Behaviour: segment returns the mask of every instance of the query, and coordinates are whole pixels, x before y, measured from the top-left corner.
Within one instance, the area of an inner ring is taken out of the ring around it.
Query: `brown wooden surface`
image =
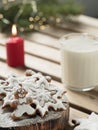
[[[53,28],[55,27],[49,27],[42,31],[35,32],[31,32],[33,33],[23,35],[23,36],[25,40],[25,67],[14,68],[10,67],[6,64],[6,51],[5,44],[8,38],[6,35],[2,34],[0,34],[0,77],[2,78],[6,78],[8,74],[9,74],[12,72],[18,73],[18,74],[22,75],[28,67],[29,68],[30,68],[37,72],[39,71],[43,73],[45,75],[50,75],[52,78],[54,83],[59,86],[62,87],[63,85],[61,81],[61,74],[60,55],[60,45],[59,40],[62,35],[74,32],[88,32],[97,35],[98,31],[98,27],[97,20],[91,19],[87,18],[89,17],[82,16],[79,18],[78,16],[78,27],[74,26],[77,24],[75,23],[67,23],[61,27]],[[73,118],[81,117],[85,117],[93,111],[97,113],[98,113],[98,88],[97,86],[94,90],[87,92],[76,92],[68,90],[67,91],[67,96],[69,100],[71,108],[70,113],[70,117]],[[90,19],[92,22],[92,24],[87,24],[87,23]],[[83,24],[83,20],[84,18],[85,22]],[[74,21],[76,20],[74,19],[73,19]]]
[[[44,117],[43,120],[39,120],[41,119],[38,120],[38,118],[36,119],[35,117],[36,120],[33,122],[32,120],[33,123],[29,125],[21,127],[16,127],[15,130],[66,130],[70,129],[70,126],[68,125],[69,115],[69,106],[68,104],[66,111],[65,110],[61,112],[54,113],[52,112],[51,114],[51,111],[48,117]]]

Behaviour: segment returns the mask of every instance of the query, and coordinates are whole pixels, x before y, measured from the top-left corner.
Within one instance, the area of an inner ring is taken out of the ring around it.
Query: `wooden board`
[[[57,49],[60,48],[60,44],[59,43],[58,38],[53,37],[42,33],[36,32],[37,33],[32,33],[28,35],[25,36],[24,34],[24,37],[25,39],[33,41],[37,43],[38,44],[40,44],[50,47]]]
[[[56,49],[40,44],[37,43],[32,41],[33,42],[31,42],[27,40],[25,40],[24,44],[25,42],[25,52],[31,55],[44,59],[54,62],[59,64],[60,62],[59,63],[60,59],[60,52],[57,50],[60,48]],[[0,45],[4,45],[3,46],[5,45],[7,40],[9,39],[7,38],[3,38],[1,39],[0,40]],[[56,46],[57,46],[55,42],[54,44]],[[59,43],[58,44],[59,46]]]

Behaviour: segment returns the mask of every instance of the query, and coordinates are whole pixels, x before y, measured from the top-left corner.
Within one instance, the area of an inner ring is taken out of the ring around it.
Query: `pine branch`
[[[41,28],[43,29],[44,27],[43,25],[49,24],[53,24],[55,25],[59,23],[60,25],[60,22],[65,20],[66,16],[70,14],[75,15],[82,13],[83,9],[83,8],[75,3],[74,2],[73,0],[65,0],[67,1],[61,0],[63,1],[59,0],[15,0],[15,2],[10,2],[7,4],[3,4],[1,8],[0,9],[0,26],[1,30],[6,30],[11,28],[12,24],[16,23],[20,31],[23,30],[21,31],[33,30],[37,30]]]

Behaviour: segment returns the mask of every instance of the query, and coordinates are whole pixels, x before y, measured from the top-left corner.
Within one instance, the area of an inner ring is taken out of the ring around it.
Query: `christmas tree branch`
[[[64,21],[69,14],[76,15],[82,13],[83,9],[83,8],[75,3],[74,2],[73,0],[69,0],[66,2],[63,0],[44,0],[16,0],[13,2],[9,2],[5,4],[2,4],[2,7],[0,7],[0,29],[3,31],[8,29],[9,30],[14,23],[17,24],[19,31],[25,32],[23,31],[29,31],[43,29],[45,28],[45,25],[50,24],[54,24],[54,25],[58,24],[62,24],[62,20],[64,23]]]

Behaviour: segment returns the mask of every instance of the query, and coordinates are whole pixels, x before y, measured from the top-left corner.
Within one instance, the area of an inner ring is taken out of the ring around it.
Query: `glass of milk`
[[[90,90],[94,88],[98,85],[98,38],[95,37],[87,34],[77,33],[73,33],[64,36],[60,39],[61,47],[61,61],[62,77],[62,81],[66,87],[73,90],[82,91],[86,91]]]

